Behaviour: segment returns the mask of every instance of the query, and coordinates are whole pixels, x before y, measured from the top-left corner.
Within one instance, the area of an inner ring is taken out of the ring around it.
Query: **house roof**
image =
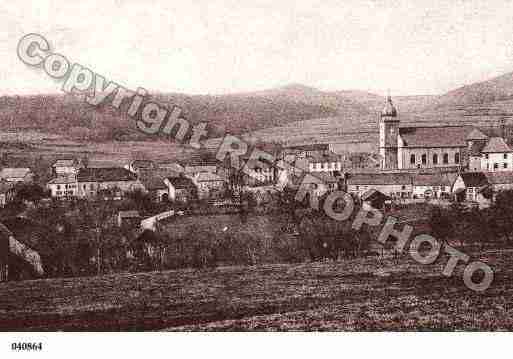
[[[327,173],[310,173],[302,177],[297,177],[295,178],[295,182],[297,185],[313,183],[312,184],[320,183],[319,182],[327,184],[328,183],[336,183],[340,180],[336,177],[332,176]]]
[[[447,174],[431,173],[428,174],[415,174],[413,177],[413,184],[416,186],[439,186],[443,185],[445,186],[449,186],[453,183]]]
[[[208,172],[200,172],[196,177],[196,181],[199,182],[213,182],[224,181],[223,178],[222,178],[216,174]]]
[[[384,200],[386,200],[390,199],[390,197],[383,193],[375,189],[370,189],[366,191],[361,195],[361,199],[364,201]]]
[[[137,169],[151,169],[155,167],[155,165],[153,161],[149,160],[133,160],[130,164],[132,168]]]
[[[78,182],[105,182],[128,181],[134,181],[138,179],[135,174],[124,168],[114,167],[110,168],[84,168],[79,170],[77,177]]]
[[[467,136],[466,140],[487,140],[488,138],[488,136],[475,127]]]
[[[147,190],[151,190],[166,189],[167,187],[164,182],[164,178],[160,176],[146,176],[141,179],[142,183]]]
[[[49,184],[65,184],[76,183],[77,181],[76,177],[74,176],[59,176],[47,182]]]
[[[315,144],[311,144],[295,145],[287,146],[284,148],[290,150],[311,151],[324,151],[329,149],[329,144],[321,143],[317,143]]]
[[[466,187],[480,187],[489,184],[488,181],[487,176],[482,172],[465,172],[460,175]]]
[[[183,177],[170,177],[166,178],[171,184],[172,185],[177,189],[192,189],[196,187],[190,178],[185,177],[181,176]]]
[[[314,153],[307,157],[307,159],[311,162],[336,162],[341,161],[341,160],[340,156],[330,151],[331,152],[329,152],[325,154],[318,153]]]
[[[52,167],[71,167],[76,165],[76,160],[74,159],[58,159],[53,163]]]
[[[355,174],[350,174],[347,180],[347,183],[353,185],[407,185],[412,184],[412,175],[408,173],[357,173]]]
[[[471,133],[473,128],[469,126],[440,126],[436,127],[401,127],[399,130],[400,135],[406,146],[411,147],[465,147],[466,145],[467,136]]]
[[[498,153],[511,152],[511,148],[507,145],[503,138],[499,137],[493,137],[491,138],[490,138],[486,145],[482,150],[483,153]]]
[[[179,173],[184,172],[184,167],[178,163],[174,162],[170,162],[172,163],[162,163],[158,164],[159,169],[164,170],[168,170]]]

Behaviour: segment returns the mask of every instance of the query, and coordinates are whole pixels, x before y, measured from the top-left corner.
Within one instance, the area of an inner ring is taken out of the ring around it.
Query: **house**
[[[191,178],[200,173],[207,173],[216,174],[218,169],[218,165],[217,162],[213,161],[193,161],[190,163],[185,165],[184,168],[184,174],[187,176],[191,177]]]
[[[452,189],[455,194],[457,201],[468,201],[484,203],[490,200],[484,196],[485,192],[483,191],[489,184],[487,177],[484,172],[466,172],[460,174],[455,181],[452,187]]]
[[[119,199],[128,192],[136,190],[144,190],[144,186],[137,178],[136,174],[124,168],[114,167],[108,168],[84,168],[80,169],[77,175],[78,193],[78,197],[83,198],[95,197],[95,196],[99,195],[105,198],[109,198]]]
[[[471,201],[481,203],[490,203],[493,199],[494,195],[499,191],[513,189],[513,172],[498,171],[500,172],[467,172],[459,175],[454,182],[453,187],[453,191],[456,195],[456,199],[459,201]]]
[[[0,179],[0,208],[2,208],[6,206],[6,205],[14,200],[16,193],[16,188],[14,183],[13,182],[1,181]]]
[[[321,196],[328,192],[337,190],[339,186],[339,179],[326,173],[314,173],[316,174],[308,175],[304,176],[298,183],[300,186],[309,190],[317,196]]]
[[[448,173],[420,173],[412,175],[412,179],[413,189],[412,194],[414,198],[436,198],[449,197],[452,191],[451,187],[455,179],[456,174]]]
[[[276,170],[274,165],[268,161],[262,159],[258,160],[252,159],[245,159],[245,164],[243,169],[244,173],[244,185],[251,187],[266,186],[274,183],[276,178]]]
[[[0,172],[0,179],[9,182],[32,182],[34,175],[29,168],[3,168]]]
[[[140,223],[141,217],[138,210],[129,210],[127,211],[119,211],[118,214],[117,219],[117,223],[118,227],[122,227],[126,226],[133,227],[137,227]]]
[[[333,174],[336,172],[342,171],[342,161],[340,157],[334,153],[330,152],[326,152],[321,154],[317,153],[307,156],[306,158],[308,162],[308,171],[312,173],[317,172],[324,172]]]
[[[202,172],[197,174],[191,178],[198,190],[198,198],[202,199],[205,198],[218,198],[224,195],[225,189],[225,180],[218,175],[214,173],[206,172]]]
[[[79,168],[83,167],[81,162],[75,158],[69,159],[59,159],[55,161],[52,165],[52,169],[54,176],[64,176],[77,175]]]
[[[146,192],[149,193],[152,199],[157,202],[160,202],[169,200],[169,187],[165,182],[165,178],[160,176],[156,176],[146,175],[140,179],[140,180],[144,187]]]
[[[413,190],[412,177],[410,173],[354,173],[349,175],[346,180],[347,191],[361,197],[368,189],[375,189],[393,198],[411,198]]]
[[[149,160],[133,160],[128,163],[128,164],[123,167],[133,173],[138,174],[142,171],[149,171],[153,170],[157,168],[156,164],[153,161]]]
[[[46,186],[49,191],[52,198],[63,199],[70,199],[79,197],[78,188],[78,184],[77,179],[75,175],[70,175],[66,176],[62,175],[52,179],[48,182]]]
[[[164,182],[168,188],[169,194],[169,200],[174,201],[189,202],[197,197],[197,188],[193,181],[189,178],[184,176],[178,177],[168,177],[164,179]]]
[[[513,152],[511,148],[507,145],[503,138],[499,137],[491,137],[488,141],[482,150],[481,163],[481,170],[489,172],[504,171],[512,171],[513,159]]]
[[[371,208],[378,209],[383,209],[385,202],[390,200],[391,198],[385,194],[377,190],[373,189],[366,190],[361,196],[364,210],[370,210]]]

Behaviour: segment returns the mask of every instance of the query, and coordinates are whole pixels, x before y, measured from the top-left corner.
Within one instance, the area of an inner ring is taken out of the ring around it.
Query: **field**
[[[41,280],[0,284],[0,330],[44,331],[189,330],[399,330],[513,330],[513,270],[510,265],[513,258],[513,251],[488,249],[477,258],[490,264],[495,272],[494,284],[483,293],[475,293],[466,288],[461,277],[461,271],[448,279],[441,274],[447,258],[442,258],[433,265],[423,266],[415,263],[406,256],[399,258],[363,258],[336,262],[306,263],[291,265],[267,265],[247,267],[224,267],[208,270],[186,270],[131,274],[121,274],[87,278]]]

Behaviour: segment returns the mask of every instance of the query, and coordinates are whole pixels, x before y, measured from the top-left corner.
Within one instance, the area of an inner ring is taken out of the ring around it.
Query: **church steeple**
[[[381,113],[381,117],[397,117],[397,111],[393,103],[389,92],[386,99],[385,105]]]
[[[397,111],[391,99],[390,93],[388,93],[384,107],[380,114],[379,123],[379,149],[381,157],[381,169],[398,169],[398,147],[399,125],[399,120],[397,116]]]

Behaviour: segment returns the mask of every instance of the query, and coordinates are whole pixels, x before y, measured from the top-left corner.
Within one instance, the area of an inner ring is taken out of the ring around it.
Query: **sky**
[[[366,1],[222,0],[168,0],[14,1],[0,0],[0,94],[58,93],[62,83],[53,80],[40,69],[28,67],[17,58],[16,49],[20,38],[29,33],[39,33],[49,40],[53,51],[62,54],[71,61],[84,65],[107,78],[131,89],[142,87],[152,91],[198,94],[221,94],[260,90],[298,83],[328,91],[335,90],[358,89],[385,95],[388,88],[393,95],[440,94],[464,85],[484,80],[513,71],[513,1],[412,1]]]

